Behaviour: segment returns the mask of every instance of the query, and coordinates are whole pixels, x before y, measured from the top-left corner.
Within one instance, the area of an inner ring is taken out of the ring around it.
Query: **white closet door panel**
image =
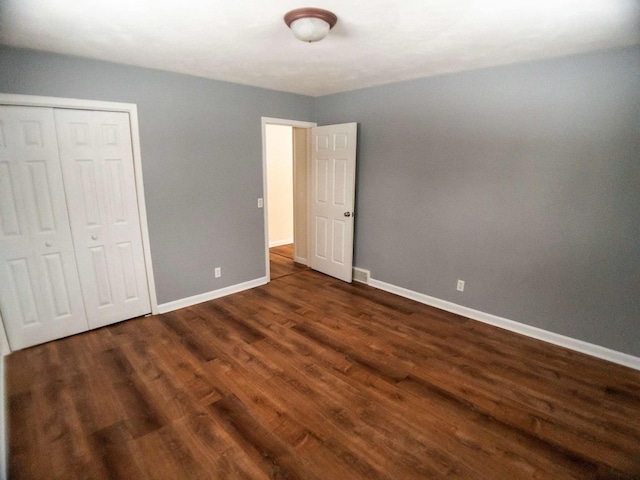
[[[0,107],[0,307],[12,350],[19,349],[88,330],[75,260],[58,153],[53,110],[45,108],[19,107]]]
[[[150,305],[137,203],[130,131],[129,117],[127,113],[65,110],[56,110],[55,115],[63,175],[67,192],[69,213],[81,283],[90,327],[95,328],[149,313]]]

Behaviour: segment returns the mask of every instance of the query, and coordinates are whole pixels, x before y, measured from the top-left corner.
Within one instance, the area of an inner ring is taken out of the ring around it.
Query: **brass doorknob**
[[[350,217],[351,215],[351,213],[349,212],[345,212],[344,215],[346,217]]]

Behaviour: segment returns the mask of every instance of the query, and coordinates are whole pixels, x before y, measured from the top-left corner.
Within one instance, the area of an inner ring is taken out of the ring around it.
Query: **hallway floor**
[[[307,266],[294,262],[294,244],[289,244],[276,247],[270,248],[270,264],[271,280],[272,280],[308,269]]]

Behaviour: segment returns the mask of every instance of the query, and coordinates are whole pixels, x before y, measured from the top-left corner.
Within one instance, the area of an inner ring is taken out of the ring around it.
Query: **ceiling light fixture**
[[[293,32],[296,38],[302,41],[309,42],[315,42],[321,40],[326,37],[329,31],[337,23],[337,16],[331,12],[326,10],[315,8],[300,8],[288,12],[284,17],[285,22]]]

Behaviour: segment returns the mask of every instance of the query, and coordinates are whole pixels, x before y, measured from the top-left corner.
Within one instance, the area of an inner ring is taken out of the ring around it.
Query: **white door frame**
[[[142,166],[138,120],[137,105],[135,104],[52,97],[10,94],[0,94],[0,105],[28,106],[58,108],[66,108],[80,110],[92,110],[124,112],[129,114],[130,122],[134,169],[137,199],[145,263],[145,267],[151,305],[151,313],[159,314],[151,255],[142,172]],[[0,344],[4,344],[1,338]]]
[[[266,143],[266,125],[269,124],[305,128],[317,127],[317,123],[292,120],[268,117],[262,117],[261,121],[262,143],[262,159],[263,181],[263,198],[264,216],[265,248],[265,267],[267,284],[270,280],[269,240],[268,229],[267,174]],[[294,214],[294,243],[295,241],[295,212]],[[311,158],[307,158],[307,164],[308,166]],[[295,158],[294,160],[294,179],[295,177]],[[294,201],[296,197],[296,193],[294,189]],[[294,213],[295,211],[295,200],[294,202]]]

